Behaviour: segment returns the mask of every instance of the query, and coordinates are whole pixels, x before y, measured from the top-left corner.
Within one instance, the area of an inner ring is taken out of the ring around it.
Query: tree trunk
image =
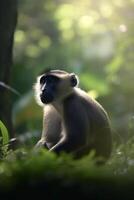
[[[14,33],[16,25],[17,19],[17,0],[1,0],[0,3],[0,81],[10,85],[10,81],[12,64],[12,53],[13,45]],[[2,86],[0,86],[0,118],[6,126],[8,129],[10,136],[10,137],[14,137],[12,122],[12,113],[11,115],[12,107],[11,96],[11,92]]]

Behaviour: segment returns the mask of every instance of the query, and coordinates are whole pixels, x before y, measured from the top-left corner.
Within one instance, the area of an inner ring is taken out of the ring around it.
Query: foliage
[[[124,197],[128,199],[128,194],[133,192],[133,186],[134,182],[133,178],[134,174],[134,136],[128,141],[117,146],[115,143],[111,157],[105,164],[101,165],[97,165],[94,156],[94,151],[80,159],[76,159],[71,155],[63,153],[61,155],[57,155],[54,153],[44,149],[31,149],[19,147],[17,150],[9,150],[1,148],[4,153],[0,160],[0,195],[6,198],[13,198],[18,195],[24,197],[27,195],[32,195],[37,194],[43,195],[45,191],[45,197],[54,198],[62,198],[65,194],[68,199],[70,195],[78,195],[79,198],[87,198],[92,195],[94,199],[99,198],[105,199],[109,194],[111,199],[118,197]],[[8,133],[6,128],[0,120],[0,126],[3,138],[3,146],[9,142]]]
[[[4,156],[5,155],[6,155],[8,148],[9,136],[7,128],[5,126],[1,120],[0,121],[0,131],[1,135],[0,140],[0,157]]]
[[[49,198],[60,197],[65,192],[67,196],[77,193],[78,197],[88,197],[88,195],[93,195],[100,198],[105,198],[107,194],[111,194],[110,199],[122,194],[126,196],[127,192],[133,191],[132,186],[133,188],[134,164],[133,166],[134,158],[134,144],[133,139],[124,145],[120,146],[113,151],[113,154],[108,162],[104,165],[100,166],[96,166],[95,162],[94,162],[92,153],[80,159],[76,160],[70,155],[62,154],[59,156],[51,152],[51,153],[43,149],[39,150],[33,150],[19,149],[15,151],[10,151],[6,157],[0,163],[0,184],[1,192],[7,191],[9,190],[11,196],[20,192],[22,195],[26,195],[26,192],[33,194],[38,191],[42,194],[45,192],[46,198],[49,194]],[[6,194],[8,197],[8,193],[3,193]],[[121,190],[123,192],[120,194]]]

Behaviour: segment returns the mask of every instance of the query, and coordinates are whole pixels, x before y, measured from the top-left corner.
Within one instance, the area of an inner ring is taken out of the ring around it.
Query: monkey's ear
[[[77,86],[79,82],[78,77],[73,73],[69,75],[72,76],[70,78],[72,88],[73,87]]]

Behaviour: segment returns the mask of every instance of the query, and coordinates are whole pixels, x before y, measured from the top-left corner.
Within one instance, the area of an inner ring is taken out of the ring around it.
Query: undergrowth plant
[[[2,121],[0,119],[0,158],[4,157],[7,153],[8,149],[9,137],[8,131],[6,127]]]

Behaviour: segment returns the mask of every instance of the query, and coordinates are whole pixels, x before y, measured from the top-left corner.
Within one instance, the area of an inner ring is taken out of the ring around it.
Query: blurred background
[[[17,28],[15,33],[14,56],[14,63],[12,81],[12,86],[22,95],[19,97],[12,95],[13,109],[13,120],[16,134],[19,134],[22,140],[28,139],[34,143],[41,134],[42,126],[42,110],[35,102],[34,98],[33,85],[36,80],[36,76],[43,70],[48,68],[65,70],[70,72],[74,72],[80,77],[80,87],[87,91],[93,97],[99,101],[107,111],[110,117],[113,131],[116,135],[120,134],[125,139],[134,134],[134,86],[133,45],[134,40],[133,35],[134,28],[133,23],[134,12],[133,11],[133,0],[84,0],[28,0],[19,1],[19,12]]]

